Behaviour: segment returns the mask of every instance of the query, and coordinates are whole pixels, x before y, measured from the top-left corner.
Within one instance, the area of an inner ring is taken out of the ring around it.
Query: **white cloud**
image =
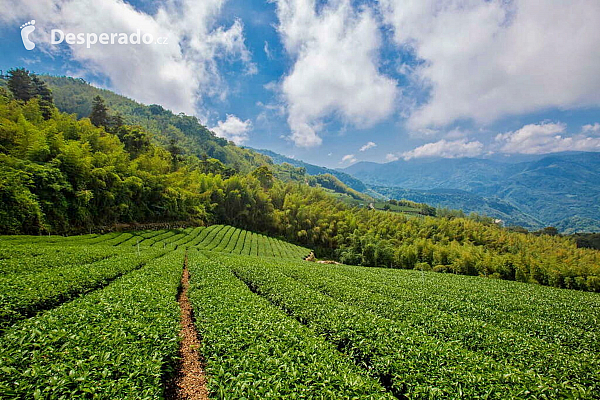
[[[495,139],[500,147],[500,151],[506,153],[535,154],[541,154],[568,151],[600,151],[600,138],[588,137],[582,134],[567,136],[566,125],[562,123],[543,123],[539,124],[529,124],[516,131],[498,134]]]
[[[273,59],[273,56],[271,51],[270,50],[268,41],[265,40],[263,49],[265,54],[269,60]]]
[[[276,3],[279,22],[278,29],[287,52],[293,59],[294,65],[281,84],[283,97],[288,107],[288,122],[292,131],[291,139],[299,146],[309,147],[321,144],[319,133],[322,118],[334,114],[344,121],[363,128],[382,120],[392,113],[397,91],[396,82],[380,73],[377,68],[380,43],[379,25],[370,7],[353,8],[350,0],[335,0],[319,6],[319,13],[315,0],[272,0]]]
[[[399,156],[396,156],[398,155],[392,153],[388,153],[387,155],[386,153],[386,161],[391,162],[399,160]]]
[[[363,152],[372,148],[377,147],[376,143],[369,141],[368,143],[362,146],[359,150],[359,151]]]
[[[411,128],[444,126],[456,120],[466,118],[485,124],[507,115],[521,114],[556,107],[561,109],[600,105],[600,4],[598,0],[559,1],[517,0],[379,0],[381,11],[386,23],[393,27],[395,42],[404,49],[411,48],[422,63],[412,70],[406,68],[409,80],[430,89],[430,98],[419,108],[414,109],[408,121]]]
[[[154,15],[147,14],[120,0],[25,0],[15,1],[0,0],[1,13],[0,20],[14,24],[34,18],[37,22],[32,38],[39,43],[38,49],[47,52],[63,51],[73,59],[81,63],[85,72],[106,77],[110,80],[109,88],[117,89],[121,93],[145,103],[158,103],[177,112],[196,113],[203,96],[226,97],[227,86],[220,73],[218,64],[220,60],[229,62],[240,61],[246,65],[247,73],[255,73],[256,67],[251,61],[251,56],[244,43],[243,24],[238,19],[230,26],[217,26],[216,23],[225,0],[208,0],[200,2],[192,0],[167,0],[161,3]],[[42,42],[49,43],[49,30],[55,27],[66,32],[103,33],[132,33],[139,29],[143,33],[151,33],[155,38],[168,37],[168,45],[96,45],[88,49],[84,46],[63,44],[56,46],[44,46]]]
[[[239,145],[244,143],[249,139],[248,134],[252,129],[252,124],[250,120],[243,121],[234,115],[228,114],[225,121],[219,121],[216,127],[210,129],[218,136],[234,142],[234,143]]]
[[[600,134],[600,123],[596,123],[592,125],[592,124],[585,125],[582,127],[582,131],[583,133],[596,134]]]
[[[345,155],[343,156],[341,161],[340,164],[344,163],[348,163],[351,164],[357,162],[357,160],[353,154],[348,154],[350,155]]]
[[[462,139],[454,141],[447,141],[444,139],[440,140],[441,141],[426,144],[407,152],[402,153],[402,157],[407,161],[414,158],[424,158],[433,157],[450,158],[473,157],[480,156],[483,152],[483,144],[478,141],[468,141],[468,139]]]

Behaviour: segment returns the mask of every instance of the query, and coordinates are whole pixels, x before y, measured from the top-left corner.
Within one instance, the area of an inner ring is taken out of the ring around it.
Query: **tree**
[[[16,69],[12,69],[8,71],[8,86],[14,97],[18,100],[26,102],[28,101],[36,95],[32,81],[31,77],[28,71],[23,68],[18,68]]]
[[[171,155],[172,167],[174,171],[178,170],[179,166],[180,156],[183,152],[181,148],[177,146],[177,142],[175,139],[171,139],[167,150],[168,150]]]
[[[118,129],[117,134],[120,140],[125,145],[125,150],[130,153],[132,159],[137,158],[141,154],[146,152],[150,147],[150,139],[148,133],[138,126],[122,126]]]
[[[47,86],[45,82],[41,80],[35,75],[31,74],[31,80],[32,84],[35,95],[39,97],[40,101],[39,100],[40,109],[45,120],[49,120],[52,114],[54,107],[53,97],[52,92]]]
[[[260,183],[263,189],[267,190],[273,187],[274,181],[274,177],[272,171],[266,166],[261,166],[253,171],[252,174]]]
[[[538,235],[542,235],[555,236],[559,234],[559,232],[557,228],[553,227],[546,227],[541,230],[535,233]]]
[[[93,101],[92,110],[89,116],[91,121],[95,126],[100,127],[100,126],[104,127],[108,126],[110,121],[108,113],[108,109],[105,103],[103,98],[99,96],[96,96]]]

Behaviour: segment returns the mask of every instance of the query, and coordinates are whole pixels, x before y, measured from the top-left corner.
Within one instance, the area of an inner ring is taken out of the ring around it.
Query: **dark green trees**
[[[99,96],[96,96],[93,101],[92,110],[89,116],[91,122],[97,127],[107,127],[110,121],[109,118],[108,109],[105,103],[103,98]]]
[[[35,92],[32,80],[28,71],[23,68],[19,68],[15,69],[8,70],[8,86],[11,92],[16,99],[24,102],[28,102],[30,100],[35,96]]]
[[[22,68],[8,70],[8,86],[15,99],[25,102],[28,102],[35,98],[39,98],[39,105],[44,119],[48,120],[51,116],[54,109],[53,97],[51,91],[44,82],[39,79],[36,75]]]

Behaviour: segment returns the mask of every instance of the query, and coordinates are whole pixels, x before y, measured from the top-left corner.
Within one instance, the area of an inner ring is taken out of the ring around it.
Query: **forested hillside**
[[[309,186],[309,178],[284,181],[277,178],[273,165],[263,159],[265,164],[250,166],[262,159],[249,150],[240,150],[232,144],[226,145],[234,155],[249,153],[246,166],[224,163],[208,156],[199,158],[181,150],[185,145],[174,139],[165,147],[153,132],[141,125],[128,125],[135,118],[123,113],[121,122],[100,96],[95,98],[88,118],[78,119],[74,116],[60,112],[54,107],[52,95],[42,81],[22,71],[13,71],[8,83],[11,90],[0,90],[0,234],[30,233],[35,234],[84,232],[119,223],[181,221],[191,225],[227,224],[280,237],[316,250],[318,256],[332,257],[349,264],[425,270],[484,276],[600,292],[600,252],[577,248],[573,240],[555,236],[543,235],[537,236],[508,231],[485,219],[446,217],[440,218],[405,215],[374,210],[353,208],[338,201],[322,188]],[[219,143],[211,134],[196,138],[198,148],[203,148],[204,142]],[[320,184],[340,185],[331,179]],[[152,118],[148,116],[145,125],[152,126]]]
[[[249,151],[233,144],[222,138],[217,137],[204,126],[200,124],[197,118],[181,114],[175,114],[159,105],[146,106],[112,92],[94,87],[82,80],[66,77],[56,77],[44,75],[39,78],[47,83],[53,94],[56,107],[60,110],[69,114],[74,114],[79,118],[88,117],[92,111],[93,99],[97,96],[101,96],[105,101],[107,106],[115,116],[120,116],[125,124],[141,126],[152,135],[153,140],[165,147],[170,146],[174,141],[183,154],[213,158],[217,159],[231,167],[248,173],[251,169],[269,162],[267,158],[258,153]]]

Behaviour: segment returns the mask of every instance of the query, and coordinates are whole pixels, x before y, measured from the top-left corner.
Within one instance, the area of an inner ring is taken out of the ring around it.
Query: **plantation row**
[[[152,260],[141,268],[117,279],[106,287],[16,324],[2,336],[0,351],[1,368],[0,391],[2,398],[15,399],[103,398],[108,399],[155,399],[164,397],[164,377],[171,375],[178,349],[179,309],[175,299],[180,282],[184,253],[175,251]]]
[[[209,390],[212,398],[224,399],[251,398],[262,399],[307,398],[393,399],[378,382],[362,373],[351,361],[341,355],[334,347],[261,297],[256,295],[229,271],[227,258],[215,262],[215,252],[207,256],[193,251],[187,260],[192,279],[189,294],[196,316],[196,326],[202,339],[202,350],[207,368]]]
[[[77,251],[73,249],[56,254],[54,248],[46,248],[47,255],[39,254],[27,257],[12,258],[0,261],[0,268],[3,272],[0,276],[0,332],[19,320],[32,316],[41,311],[52,308],[92,290],[105,286],[115,278],[141,267],[150,260],[164,253],[164,250],[147,251],[139,255],[133,249],[126,251],[109,248],[98,248],[82,246]]]
[[[291,261],[266,260],[211,254],[211,258],[225,266],[253,291],[328,342],[396,397],[423,398],[598,398],[600,394],[600,354],[598,350],[598,320],[600,316],[600,299],[592,293],[577,293],[571,297],[559,295],[559,290],[492,280],[474,279],[408,271],[399,271],[340,266],[319,266]],[[488,302],[481,305],[478,300],[484,291],[489,294]],[[440,308],[435,307],[439,297],[446,298]],[[518,298],[526,301],[521,308],[516,305]],[[561,324],[559,314],[564,314]]]
[[[231,226],[215,225],[205,228],[201,227],[176,230],[150,231],[115,233],[99,236],[88,239],[88,243],[102,244],[122,247],[133,246],[173,249],[184,248],[224,252],[232,254],[266,257],[291,258],[300,259],[309,256],[310,250],[299,246],[256,233],[235,228]]]
[[[217,225],[206,228],[192,228],[181,230],[153,231],[130,233],[113,233],[99,236],[91,235],[67,238],[57,237],[5,237],[0,244],[0,332],[18,321],[32,316],[41,311],[50,309],[88,292],[105,286],[115,278],[139,268],[149,261],[169,251],[186,248],[208,250],[244,255],[258,255],[266,257],[291,258],[301,259],[310,252],[306,249],[261,235],[228,226]]]

